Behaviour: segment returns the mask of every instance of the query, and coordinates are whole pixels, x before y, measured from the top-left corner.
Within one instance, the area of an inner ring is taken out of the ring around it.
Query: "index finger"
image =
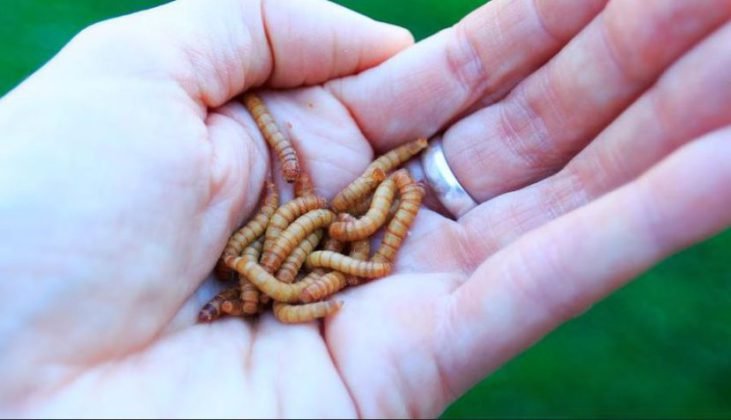
[[[452,28],[446,29],[387,61],[382,65],[355,76],[330,82],[327,86],[348,108],[364,133],[378,150],[384,150],[418,137],[428,137],[439,131],[444,125],[479,101],[488,103],[498,100],[522,79],[542,65],[589,22],[603,7],[606,0],[577,1],[569,0],[494,0],[473,12]]]

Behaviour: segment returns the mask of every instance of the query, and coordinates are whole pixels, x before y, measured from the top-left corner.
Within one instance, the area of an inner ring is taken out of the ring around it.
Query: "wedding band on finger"
[[[444,207],[453,215],[458,219],[479,204],[477,203],[459,182],[449,166],[443,151],[441,136],[431,140],[428,146],[421,155],[421,162],[424,176],[430,187]]]

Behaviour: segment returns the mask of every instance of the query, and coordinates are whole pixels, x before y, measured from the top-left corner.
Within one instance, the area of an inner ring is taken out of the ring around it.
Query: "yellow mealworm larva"
[[[291,183],[295,181],[299,175],[300,171],[299,161],[297,153],[292,143],[283,133],[279,128],[269,110],[262,100],[255,94],[250,92],[243,95],[243,101],[245,106],[249,111],[270,147],[275,151],[281,164],[283,177],[287,183]]]
[[[323,236],[323,229],[318,229],[306,238],[294,249],[281,266],[276,275],[277,279],[285,283],[293,283],[299,271],[308,255],[316,248]]]
[[[262,251],[264,238],[260,237],[253,242],[243,250],[242,256],[250,258],[255,261],[258,261]]]
[[[329,296],[337,292],[342,289],[347,285],[355,285],[359,284],[359,278],[356,276],[346,275],[337,271],[333,271],[329,273],[321,276],[305,288],[300,295],[303,302],[308,303],[320,300]],[[369,239],[354,242],[351,246],[350,257],[358,260],[365,261],[369,258],[370,246]],[[345,214],[346,218],[351,216]],[[343,218],[339,215],[339,219]]]
[[[348,209],[357,205],[383,181],[386,177],[386,173],[382,169],[377,169],[365,173],[356,179],[337,194],[332,200],[331,207],[337,212],[344,212]]]
[[[374,173],[379,171],[385,174],[395,169],[400,165],[404,163],[427,147],[428,142],[424,137],[419,139],[409,142],[401,146],[397,147],[375,159],[366,169],[362,175],[355,180],[332,199],[332,208],[337,212],[343,212],[359,203],[359,200],[373,190],[380,181],[367,183],[370,176],[372,178]]]
[[[326,271],[323,269],[316,269],[318,270],[313,270],[309,273],[297,281],[299,283],[304,283],[311,284],[316,281],[320,277],[325,274]]]
[[[428,141],[424,138],[419,138],[419,139],[409,142],[395,148],[379,157],[370,164],[367,170],[373,170],[378,168],[388,173],[404,163],[423,150],[428,146]]]
[[[314,195],[314,186],[311,178],[308,173],[302,171],[302,172],[295,182],[294,191],[295,197],[301,197]]]
[[[366,214],[370,208],[372,199],[373,199],[373,194],[369,194],[364,197],[358,203],[347,209],[347,212],[356,217],[360,217]]]
[[[357,260],[366,261],[369,259],[370,249],[370,242],[367,238],[363,240],[354,242],[351,245],[350,257]],[[355,286],[361,283],[360,277],[350,275],[346,277],[346,282],[351,286]]]
[[[358,241],[369,237],[379,229],[385,222],[394,199],[396,189],[396,185],[394,180],[390,178],[382,182],[376,190],[369,211],[361,218],[356,220],[346,221],[337,221],[330,225],[329,231],[329,235],[342,241]]]
[[[277,301],[288,303],[294,303],[298,301],[301,291],[310,283],[301,282],[290,284],[283,283],[278,280],[256,262],[244,257],[239,257],[234,260],[234,266],[237,272],[243,275],[261,291],[272,298]]]
[[[277,302],[274,304],[273,311],[275,316],[280,322],[289,324],[304,323],[329,316],[337,312],[343,305],[342,301],[328,300],[328,301],[312,303],[301,305],[289,305]]]
[[[342,289],[347,285],[356,285],[360,283],[359,277],[350,275],[347,276],[340,272],[334,271],[324,275],[325,269],[318,268],[312,271],[315,274],[319,274],[318,278],[303,290],[301,296],[301,300],[306,303],[317,301],[329,296]],[[370,244],[368,238],[364,240],[353,242],[351,246],[350,257],[358,260],[365,261],[369,258]],[[338,221],[348,222],[356,219],[346,213],[341,213],[338,217]],[[342,245],[339,249],[332,250],[338,252],[342,249]]]
[[[308,267],[321,267],[328,268],[339,271],[343,273],[361,277],[374,278],[382,277],[388,275],[392,268],[390,262],[383,262],[361,261],[335,252],[327,251],[315,251],[308,256],[307,263]]]
[[[238,298],[240,291],[238,287],[231,287],[223,290],[215,296],[207,303],[202,307],[198,315],[198,320],[201,322],[211,322],[217,319],[222,315],[221,306],[225,301]]]
[[[332,271],[328,273],[320,276],[305,288],[303,290],[300,295],[300,300],[305,303],[309,303],[320,300],[335,293],[344,288],[347,284],[346,277],[343,273],[336,271]]]
[[[281,233],[295,220],[302,215],[312,210],[326,208],[327,206],[327,201],[325,198],[310,195],[297,198],[283,205],[277,209],[271,217],[265,233],[264,251],[264,255],[269,254],[272,246]]]
[[[221,312],[228,315],[233,316],[241,316],[245,315],[244,310],[244,306],[243,302],[238,299],[231,299],[224,301],[221,305]]]
[[[269,220],[279,206],[279,196],[276,185],[270,181],[267,184],[267,190],[263,205],[258,214],[243,227],[231,236],[223,252],[222,258],[225,264],[230,267],[229,261],[241,255],[243,249],[255,241],[265,232]]]
[[[298,218],[287,227],[276,239],[268,253],[266,252],[262,255],[261,264],[268,272],[272,273],[277,270],[283,261],[303,239],[316,230],[322,228],[327,228],[335,218],[335,214],[331,211],[326,209],[316,209],[308,212]]]
[[[247,280],[246,277],[237,273],[239,278],[241,310],[241,314],[248,315],[255,315],[258,311],[260,299],[260,293],[257,287]],[[243,258],[247,258],[255,262],[259,260],[263,245],[263,238],[260,238],[245,249],[242,255]]]
[[[261,296],[259,289],[249,281],[243,275],[239,274],[240,278],[240,287],[241,291],[240,296],[240,301],[242,305],[242,311],[244,315],[254,315],[258,312]]]
[[[393,201],[386,218],[386,223],[390,222],[390,221],[396,213],[397,212],[400,205],[400,199],[396,197]]]
[[[324,242],[323,249],[324,250],[332,251],[337,252],[341,252],[344,247],[344,243],[334,238],[327,236]],[[327,270],[320,268],[316,268],[312,270],[311,275],[321,276],[325,274]]]
[[[387,226],[380,246],[374,256],[371,260],[375,262],[393,262],[397,253],[411,226],[419,210],[425,191],[424,187],[419,183],[414,182],[406,169],[402,169],[395,172],[392,177],[395,182],[399,192],[400,197],[399,206],[396,212],[391,219]]]

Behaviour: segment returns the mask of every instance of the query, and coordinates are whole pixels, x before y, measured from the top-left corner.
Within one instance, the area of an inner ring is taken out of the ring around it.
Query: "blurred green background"
[[[486,417],[694,417],[731,417],[731,230],[668,259],[583,315],[560,328],[486,379],[455,403],[443,414],[443,418]],[[96,21],[164,3],[156,0],[0,0],[0,95],[4,94],[51,57],[79,30]],[[342,4],[380,20],[407,26],[419,40],[453,23],[484,2],[472,0],[342,0]]]

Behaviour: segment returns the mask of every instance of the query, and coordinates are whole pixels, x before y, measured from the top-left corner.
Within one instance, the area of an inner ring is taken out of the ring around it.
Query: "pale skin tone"
[[[326,2],[222,1],[185,1],[96,26],[82,33],[50,63],[0,101],[0,234],[0,299],[5,315],[0,322],[0,403],[3,415],[42,416],[329,417],[433,417],[477,382],[532,343],[667,256],[726,228],[731,222],[731,72],[731,2],[646,1],[558,1],[496,0],[476,11],[456,26],[414,46],[408,32],[374,22]],[[216,283],[207,278],[233,229],[254,214],[270,165],[266,146],[236,95],[261,85],[278,90],[261,93],[277,119],[285,121],[313,177],[317,193],[331,198],[378,154],[406,141],[444,131],[446,158],[480,206],[455,221],[425,207],[400,252],[393,275],[345,292],[343,310],[326,322],[296,326],[279,324],[270,313],[254,323],[232,318],[206,326],[194,323],[197,311],[215,292]]]

